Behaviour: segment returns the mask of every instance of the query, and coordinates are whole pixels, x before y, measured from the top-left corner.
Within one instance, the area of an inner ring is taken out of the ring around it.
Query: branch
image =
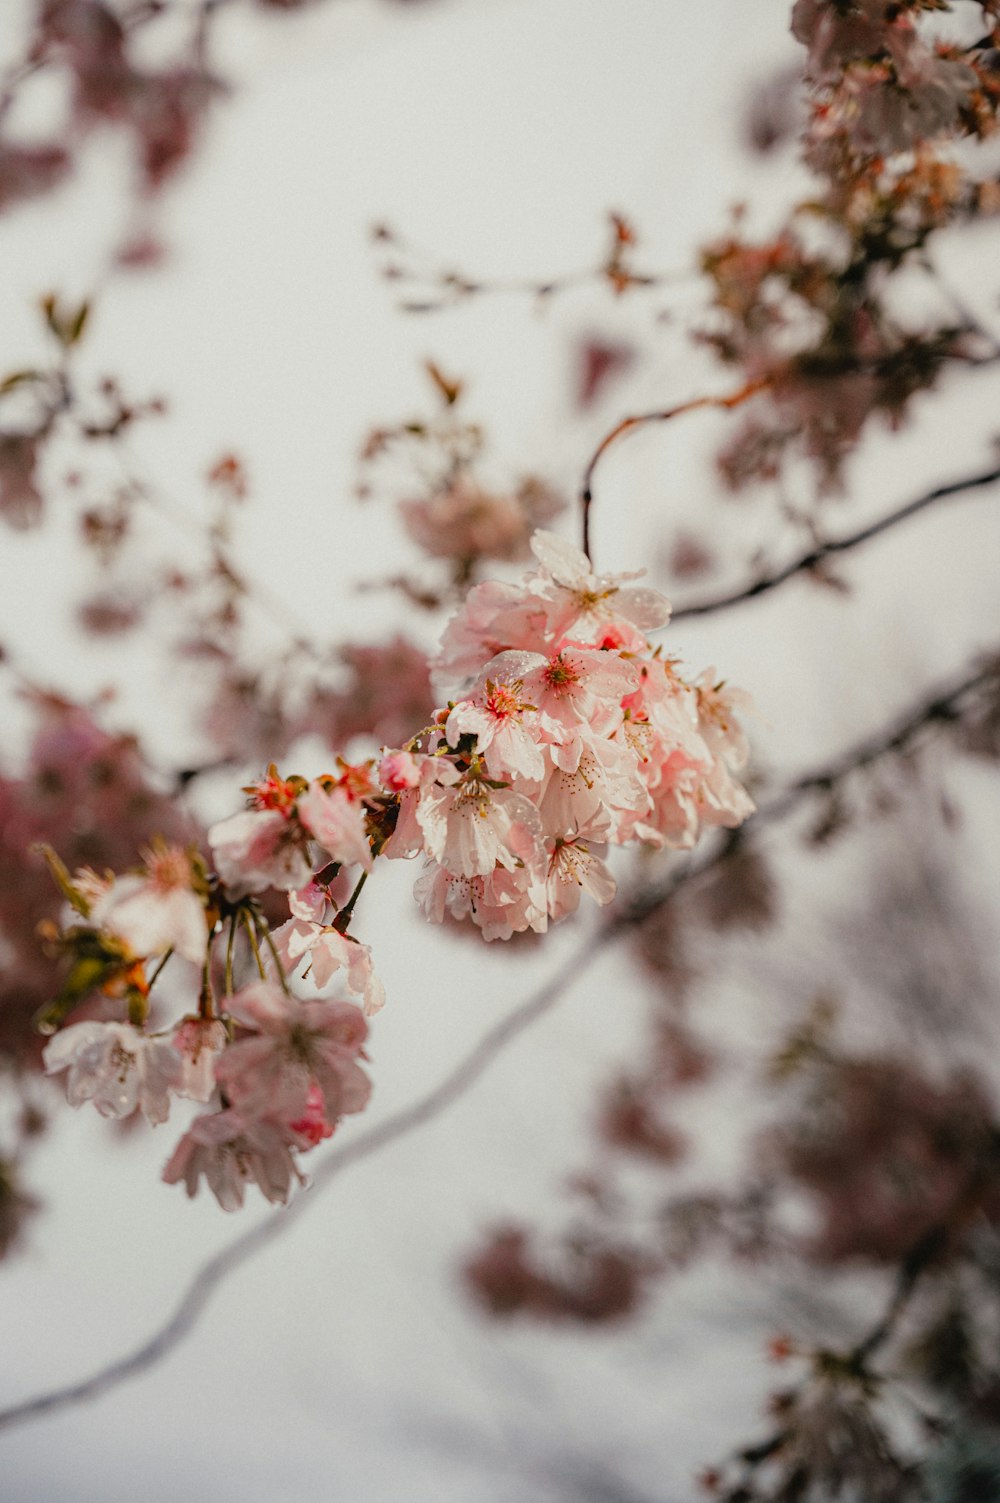
[[[0,1429],[9,1428],[97,1397],[159,1363],[191,1332],[220,1283],[289,1227],[344,1170],[432,1120],[463,1096],[512,1042],[554,1007],[572,981],[599,952],[729,855],[735,841],[747,839],[764,826],[784,819],[812,794],[828,790],[881,757],[907,750],[923,727],[960,721],[965,702],[988,683],[1000,685],[1000,646],[989,662],[950,686],[931,695],[885,729],[828,764],[799,778],[761,807],[743,832],[722,834],[703,855],[676,869],[662,882],[633,894],[575,953],[568,963],[521,1005],[492,1027],[463,1060],[429,1093],[331,1152],[313,1178],[313,1196],[301,1196],[234,1240],[195,1274],[171,1317],[156,1333],[132,1352],[83,1379],[0,1410]]]
[[[1000,465],[978,474],[942,485],[911,501],[856,532],[839,539],[824,542],[775,572],[758,578],[750,584],[728,594],[712,597],[680,607],[672,612],[672,621],[712,614],[753,599],[774,589],[800,573],[813,572],[832,556],[848,552],[910,518],[938,501],[987,487],[1000,479]]]
[[[620,421],[601,441],[588,462],[584,474],[580,500],[582,509],[583,551],[590,560],[590,511],[593,497],[592,492],[593,477],[596,466],[607,449],[621,437],[639,427],[654,423],[664,423],[689,412],[707,408],[733,409],[770,385],[770,377],[750,381],[735,392],[719,396],[704,396],[686,401],[671,408],[627,417]]]

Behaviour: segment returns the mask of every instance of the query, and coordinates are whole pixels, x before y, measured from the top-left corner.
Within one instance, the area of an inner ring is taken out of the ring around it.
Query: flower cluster
[[[529,929],[539,932],[576,909],[584,891],[602,905],[613,897],[616,886],[603,858],[604,847],[638,840],[654,846],[692,847],[703,826],[741,824],[753,807],[737,777],[748,751],[734,714],[741,697],[705,675],[694,685],[684,682],[674,662],[653,651],[643,632],[666,625],[670,606],[660,594],[629,583],[634,576],[595,575],[585,555],[552,534],[538,532],[531,542],[539,567],[518,586],[489,581],[473,588],[447,628],[435,667],[439,687],[456,693],[419,744],[383,760],[382,772],[401,789],[398,819],[386,856],[422,855],[426,865],[415,892],[428,918],[470,918],[489,940]]]
[[[970,47],[958,25],[951,41],[926,26],[923,13],[952,10],[936,0],[796,0],[791,31],[807,49],[803,159],[817,181],[771,241],[750,241],[739,228],[705,248],[702,267],[711,281],[712,318],[698,336],[765,393],[720,456],[722,475],[734,489],[779,475],[791,456],[804,454],[816,467],[821,493],[841,490],[845,463],[873,415],[898,428],[915,394],[932,388],[946,361],[971,362],[992,354],[992,340],[942,284],[927,250],[932,235],[951,224],[995,213],[1000,202],[993,159],[976,147],[997,133],[1000,77],[995,65],[1000,29],[994,4],[980,3],[982,33]],[[941,306],[936,313],[902,320],[889,278],[908,263],[925,279]]]
[[[75,914],[51,939],[71,960],[62,991],[39,1020],[50,1033],[79,1005],[110,998],[128,1017],[96,1015],[63,1028],[45,1049],[46,1069],[67,1075],[67,1097],[117,1119],[140,1109],[153,1125],[167,1119],[174,1096],[209,1105],[180,1141],[163,1176],[195,1193],[202,1176],[226,1210],[242,1204],[246,1182],[256,1182],[270,1200],[286,1201],[300,1156],[330,1135],[341,1117],[364,1109],[371,1088],[360,1064],[370,1018],[386,1000],[368,947],[348,932],[358,897],[377,859],[421,858],[415,894],[428,919],[471,920],[487,941],[546,928],[576,910],[584,894],[605,905],[616,893],[606,849],[615,845],[690,848],[706,826],[737,826],[754,808],[738,777],[748,756],[738,717],[743,697],[707,672],[690,684],[644,633],[666,625],[670,607],[660,594],[631,582],[638,576],[594,574],[587,556],[554,535],[537,531],[531,542],[538,566],[517,585],[488,581],[474,587],[447,627],[433,669],[445,703],[409,741],[364,764],[337,761],[337,772],[312,779],[282,775],[272,763],[265,777],[246,788],[248,806],[208,829],[211,868],[193,851],[160,842],[146,850],[142,869],[120,877],[82,870],[72,878],[50,852],[50,867]],[[153,1028],[152,984],[174,954],[201,974],[198,1009],[167,1027]],[[271,928],[283,900],[289,917]]]

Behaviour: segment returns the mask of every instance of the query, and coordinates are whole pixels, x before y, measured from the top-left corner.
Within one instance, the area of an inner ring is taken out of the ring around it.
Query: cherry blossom
[[[335,862],[360,865],[367,871],[371,869],[372,857],[366,830],[365,809],[360,797],[346,781],[327,787],[315,780],[298,799],[298,813],[304,827]]]
[[[234,898],[264,891],[268,888],[296,889],[306,885],[313,873],[306,850],[307,837],[296,819],[278,810],[245,810],[217,823],[210,828],[207,836],[217,872]]]
[[[274,931],[274,942],[281,960],[290,972],[296,969],[304,957],[308,957],[310,978],[320,990],[328,986],[334,975],[342,972],[345,986],[362,1000],[362,1011],[370,1017],[381,1009],[385,1001],[384,986],[374,973],[370,947],[337,930],[333,924],[322,922],[327,903],[325,895],[312,884],[303,894],[288,894],[292,918]]]
[[[226,1026],[220,1019],[189,1016],[183,1019],[173,1035],[173,1045],[181,1056],[182,1070],[179,1083],[175,1088],[176,1094],[204,1103],[210,1100],[215,1088],[214,1064],[228,1042]]]
[[[207,1103],[218,1093],[222,1107],[195,1120],[166,1167],[167,1181],[183,1180],[192,1195],[203,1177],[227,1210],[242,1203],[247,1182],[257,1182],[268,1199],[285,1201],[297,1171],[295,1157],[331,1135],[341,1117],[364,1110],[372,1087],[361,1065],[368,1023],[386,1000],[369,947],[349,933],[359,895],[379,859],[422,858],[413,896],[429,921],[472,923],[487,942],[546,929],[577,912],[584,895],[599,906],[612,901],[617,884],[603,857],[609,845],[691,846],[705,827],[738,825],[754,808],[739,779],[747,761],[746,696],[719,680],[712,668],[691,682],[643,633],[668,621],[670,606],[657,592],[630,585],[637,576],[596,574],[580,550],[550,534],[536,532],[531,543],[538,565],[518,585],[486,581],[474,587],[445,630],[437,674],[464,686],[400,747],[384,747],[379,759],[352,764],[337,757],[335,772],[308,780],[270,767],[245,790],[250,806],[208,830],[214,875],[178,844],[150,847],[142,873],[119,877],[83,871],[72,881],[54,854],[49,864],[64,894],[88,923],[72,923],[61,939],[75,959],[68,989],[54,1006],[57,1023],[91,986],[126,1001],[131,1019],[146,1017],[156,973],[146,974],[145,959],[170,951],[203,964],[198,1010],[174,1025],[170,1039],[153,1038],[127,1023],[80,1023],[64,1029],[45,1051],[49,1073],[67,1070],[70,1101],[92,1100],[105,1115],[125,1115],[140,1106],[152,1122],[167,1117],[170,1091]],[[269,906],[256,898],[271,887],[287,891],[289,918],[271,930]],[[324,992],[338,983],[347,996],[303,998],[290,994],[289,978]],[[238,964],[256,963],[260,979],[232,991]],[[211,951],[225,935],[224,969]],[[227,995],[213,995],[222,971]]]
[[[558,736],[558,728],[540,715],[525,693],[523,672],[535,665],[535,656],[526,653],[506,652],[493,658],[469,694],[453,707],[445,723],[445,732],[449,745],[457,747],[463,735],[476,737],[476,748],[491,778],[523,778],[529,782],[540,781],[547,768],[539,740],[547,730]]]
[[[310,1087],[319,1087],[329,1119],[363,1110],[370,1094],[370,1082],[356,1061],[369,1031],[360,1007],[345,1001],[303,1001],[286,994],[274,982],[255,982],[227,1000],[227,1009],[233,1019],[253,1035],[229,1045],[216,1065],[216,1077],[234,1106],[246,1114],[264,1116],[286,1124],[302,1118],[307,1110]]]
[[[549,861],[547,884],[547,898],[549,917],[556,923],[578,908],[581,896],[584,891],[602,907],[615,897],[617,885],[605,863],[592,852],[585,840],[556,840]]]
[[[270,1120],[245,1116],[231,1109],[198,1116],[179,1142],[162,1175],[164,1182],[171,1184],[183,1181],[189,1197],[195,1196],[202,1176],[224,1211],[233,1211],[242,1207],[247,1183],[257,1183],[268,1202],[287,1204],[293,1179],[300,1178],[293,1159],[287,1133]]]
[[[143,1034],[127,1023],[86,1021],[64,1028],[46,1046],[43,1056],[46,1072],[54,1075],[68,1070],[67,1099],[75,1107],[90,1099],[103,1117],[127,1118],[139,1107],[152,1125],[165,1121],[169,1114],[169,1093],[179,1087],[183,1074],[181,1057],[170,1042]]]
[[[619,574],[594,574],[587,555],[556,534],[539,531],[532,537],[531,548],[541,566],[540,573],[529,587],[547,602],[547,626],[553,638],[573,637],[582,641],[599,641],[606,623],[622,620],[644,631],[665,626],[670,616],[670,604],[659,592],[643,587],[637,588],[623,582],[642,577],[643,571]]]
[[[145,852],[145,875],[123,875],[97,894],[91,907],[90,918],[93,923],[123,940],[135,956],[142,957],[158,955],[169,949],[197,964],[203,963],[208,939],[204,902],[193,886],[194,876],[190,855],[179,846],[162,846]]]
[[[449,786],[436,783],[421,792],[416,817],[423,834],[426,851],[451,874],[470,877],[490,875],[497,865],[508,868],[524,864],[526,852],[530,854],[541,837],[541,825],[537,808],[526,796],[507,786],[495,786],[482,771],[471,770]]]

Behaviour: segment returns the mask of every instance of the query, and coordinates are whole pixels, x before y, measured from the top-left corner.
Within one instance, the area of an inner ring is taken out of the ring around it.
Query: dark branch
[[[750,584],[730,593],[683,605],[673,611],[672,621],[713,614],[765,594],[783,584],[798,574],[815,572],[831,557],[854,549],[914,516],[939,501],[988,487],[1000,479],[1000,465],[978,474],[942,485],[913,500],[854,533],[821,544],[773,573],[761,576]]]
[[[605,435],[592,455],[585,469],[580,499],[582,514],[583,551],[590,560],[590,514],[593,497],[593,477],[597,464],[609,447],[626,434],[640,427],[655,423],[664,423],[689,412],[707,408],[733,409],[770,385],[767,378],[751,381],[735,392],[720,396],[702,396],[676,405],[672,408],[626,417]]]

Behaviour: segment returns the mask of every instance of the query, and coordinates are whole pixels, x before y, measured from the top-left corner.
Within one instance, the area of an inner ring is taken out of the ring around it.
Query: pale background
[[[403,6],[336,0],[294,16],[232,16],[220,31],[236,95],[219,107],[202,148],[159,216],[173,255],[162,271],[106,277],[107,256],[127,227],[125,159],[117,144],[95,137],[71,186],[0,221],[0,364],[13,369],[38,353],[34,300],[49,288],[83,296],[102,284],[83,367],[120,372],[128,389],[169,395],[171,415],[135,437],[141,460],[177,505],[196,507],[202,470],[226,447],[246,457],[255,496],[243,521],[241,557],[321,639],[408,624],[404,605],[352,592],[353,581],[393,568],[404,554],[388,508],[361,511],[351,499],[356,449],[366,429],[425,406],[424,357],[470,379],[470,405],[491,427],[500,475],[536,469],[571,492],[597,439],[625,411],[667,404],[726,381],[650,312],[697,307],[697,290],[682,287],[617,303],[601,289],[573,293],[540,314],[528,300],[499,296],[432,318],[405,318],[375,275],[367,228],[381,218],[476,276],[552,275],[600,258],[607,209],[625,210],[641,227],[643,264],[683,270],[742,198],[765,230],[802,183],[788,156],[759,162],[741,148],[740,117],[751,83],[796,58],[783,3],[698,6],[650,0],[522,0]],[[580,1161],[596,1083],[642,1039],[643,982],[619,948],[576,979],[564,1001],[444,1117],[337,1180],[292,1229],[219,1292],[193,1336],[160,1367],[100,1401],[0,1437],[4,1503],[212,1500],[216,1503],[538,1503],[562,1499],[680,1502],[694,1497],[693,1473],[763,1427],[758,1407],[771,1382],[762,1347],[804,1291],[714,1262],[667,1286],[633,1322],[592,1332],[488,1324],[464,1298],[456,1269],[483,1226],[511,1214],[561,1224],[563,1176]],[[696,668],[712,662],[755,695],[757,758],[778,771],[811,767],[956,670],[996,629],[985,564],[1000,544],[995,501],[971,498],[919,520],[849,563],[853,600],[795,585],[738,613],[678,628],[671,648]],[[237,1221],[157,1179],[176,1134],[171,1126],[116,1144],[93,1114],[65,1111],[32,1165],[47,1206],[23,1252],[0,1271],[1,1404],[84,1374],[143,1339],[169,1310],[196,1266],[263,1211],[255,1204]],[[422,1093],[504,1012],[572,956],[580,934],[558,933],[531,955],[453,945],[424,928],[408,898],[412,871],[396,865],[364,896],[359,934],[373,944],[390,1002],[373,1029],[374,1121]],[[684,1124],[703,1145],[700,1165],[724,1174],[752,1111],[752,1071],[815,986],[845,979],[844,931],[870,868],[904,868],[938,827],[916,813],[908,838],[837,850],[788,895],[783,943],[746,944],[721,967],[703,1021],[740,1065]],[[598,564],[623,569],[654,559],[665,535],[686,519],[712,530],[735,583],[756,541],[783,542],[769,508],[721,502],[708,462],[723,419],[698,416],[687,427],[635,435],[600,471],[595,529]],[[114,679],[127,685],[109,720],[145,726],[166,757],[196,755],[149,654],[74,641],[67,603],[80,594],[68,527],[1,540],[0,638],[15,641],[39,674],[80,697]],[[922,400],[906,435],[866,447],[830,526],[839,531],[988,460],[999,378],[954,376],[943,399]],[[965,901],[982,904],[998,879],[997,808],[989,773],[971,768],[952,781],[967,818],[946,859]],[[585,419],[571,405],[573,347],[589,331],[640,336],[647,350],[633,377]],[[998,317],[978,270],[991,251],[981,233],[948,247],[953,274],[986,317]],[[14,50],[20,8],[5,1],[0,44]],[[237,806],[237,778],[211,791],[219,814]],[[988,1011],[973,1047],[995,1049],[998,1027]],[[833,1319],[838,1290],[813,1293]]]

